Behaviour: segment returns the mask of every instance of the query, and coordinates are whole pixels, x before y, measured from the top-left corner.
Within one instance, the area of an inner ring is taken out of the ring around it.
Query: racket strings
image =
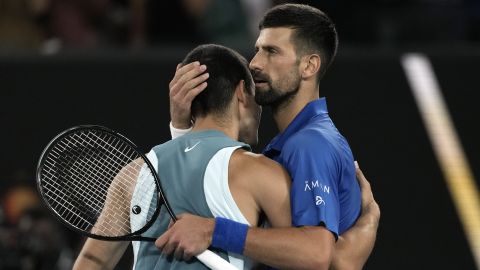
[[[50,150],[43,169],[43,178],[42,188],[48,202],[61,217],[75,227],[85,231],[90,231],[95,234],[109,236],[121,236],[131,233],[130,222],[130,203],[135,188],[137,193],[146,194],[153,185],[134,186],[142,171],[149,172],[141,177],[151,177],[150,183],[155,183],[150,171],[144,162],[139,160],[139,155],[135,149],[121,140],[109,134],[96,131],[83,131],[67,135]],[[149,207],[153,199],[147,196],[141,205],[148,205],[148,209],[142,213],[145,221],[149,221],[155,210]]]
[[[68,220],[72,221],[71,223],[75,224],[77,228],[85,229],[92,226],[94,225],[90,221],[86,219],[80,214],[70,209],[78,208],[73,205],[68,201],[63,200],[56,195],[56,193],[51,193],[54,191],[61,191],[56,187],[48,182],[44,187],[50,191],[45,193],[45,194],[49,200],[52,207],[57,210],[60,216],[64,217]],[[49,190],[50,188],[54,190]]]
[[[63,141],[51,150],[58,155],[55,157],[60,161],[58,165],[64,169],[61,173],[66,173],[70,172],[70,176],[76,183],[78,187],[86,189],[86,192],[79,193],[74,190],[69,189],[68,196],[74,196],[74,194],[83,195],[83,199],[89,200],[89,205],[95,205],[95,202],[90,201],[96,197],[89,198],[84,195],[90,192],[97,192],[97,190],[92,189],[91,185],[86,186],[85,184],[96,181],[95,176],[96,174],[100,173],[106,176],[114,177],[115,171],[111,170],[111,174],[104,174],[108,170],[103,170],[105,166],[94,168],[89,164],[80,159],[70,159],[66,164],[64,160],[60,160],[61,152],[66,151],[71,147],[77,146],[69,141],[67,142]],[[85,148],[81,151],[76,148],[70,148],[70,151],[74,152],[74,155],[80,157],[85,156],[89,156],[91,160],[98,160],[97,156],[99,152],[98,150],[96,156],[94,151],[93,153],[93,148]],[[101,208],[103,206],[104,198],[95,200],[97,208]],[[109,188],[102,182],[98,182],[104,188]],[[62,149],[55,151],[60,145]],[[100,168],[99,172],[95,169]],[[85,179],[80,179],[79,177],[83,177]],[[66,170],[66,168],[70,168],[70,170]],[[68,152],[64,153],[68,155]],[[88,182],[84,180],[89,180]]]
[[[72,165],[77,169],[76,173],[82,172],[89,172],[83,177],[87,177],[94,181],[95,177],[98,173],[113,178],[118,172],[120,168],[124,166],[124,164],[119,164],[116,160],[112,160],[107,154],[106,158],[113,163],[108,164],[105,163],[98,157],[101,153],[101,151],[94,151],[95,148],[91,147],[92,148],[84,148],[83,152],[78,155],[80,156],[85,155],[88,157],[88,161],[93,161],[87,163],[82,160],[84,159],[79,159],[75,160],[80,163]],[[76,143],[89,144],[95,143],[95,141],[86,141],[84,140],[80,142],[77,140],[75,140],[75,133],[73,137]],[[127,163],[137,157],[137,155],[125,161]],[[103,146],[98,144],[93,146],[101,147]],[[112,169],[112,164],[118,165]],[[98,163],[91,163],[96,160]],[[105,184],[103,188],[108,188]],[[98,184],[104,184],[102,181]],[[92,165],[96,165],[93,169]],[[71,145],[75,147],[75,144]],[[85,151],[90,151],[86,153]]]
[[[72,179],[77,184],[75,188],[80,188],[84,189],[87,188],[87,192],[82,192],[78,192],[71,188],[71,185],[57,186],[56,191],[60,191],[60,194],[64,193],[60,200],[67,203],[66,207],[74,207],[73,209],[81,211],[84,216],[86,215],[91,219],[95,220],[97,212],[92,209],[101,209],[103,198],[98,199],[95,205],[85,194],[89,194],[89,192],[99,192],[85,186],[85,182],[78,178],[83,172],[83,177],[89,180],[93,180],[89,172],[91,169],[80,168],[78,164],[72,164],[72,161],[77,160],[70,157],[74,156],[78,156],[82,155],[85,156],[85,151],[78,151],[78,149],[70,148],[71,152],[67,152],[66,143],[63,141],[59,143],[62,147],[54,158],[59,161],[57,165],[63,169],[58,171],[61,179]],[[88,209],[77,204],[82,200],[81,199],[85,199],[89,205],[97,206],[96,207]],[[63,151],[65,157],[71,158],[66,161],[58,158]],[[76,205],[72,205],[68,200],[72,201]],[[73,170],[69,170],[65,168],[73,168]],[[67,215],[66,218],[70,218]]]
[[[83,173],[83,177],[91,181],[94,181],[91,171],[87,170],[86,166],[81,166],[81,164],[60,162],[56,165],[62,168],[62,171],[60,171],[60,176],[64,178],[69,177],[73,178],[71,180],[76,180],[77,184],[76,187],[84,188],[91,192],[95,192],[95,190],[89,190],[91,187],[85,186],[85,182],[77,176]],[[89,199],[93,199],[85,196],[86,193],[78,193],[73,190],[67,186],[65,192],[68,192],[68,196],[75,196],[76,193],[84,198],[81,199],[86,199],[91,204],[95,203]],[[97,200],[97,203],[100,204],[100,200]],[[55,148],[51,151],[55,153]],[[59,190],[62,190],[61,186]]]
[[[113,166],[107,166],[107,163],[102,162],[98,154],[92,156],[95,160],[95,165],[100,164],[100,166],[96,167],[108,177],[115,177],[115,174],[124,166],[139,156],[137,155],[130,156],[133,151],[126,151],[128,147],[123,143],[118,141],[113,144],[94,134],[91,135],[98,140],[90,140],[89,142],[105,148],[112,155],[104,155],[103,158]],[[103,222],[97,222],[95,230],[97,234],[103,232],[110,234],[119,235],[127,234],[129,230],[128,226],[124,226],[129,217],[128,213],[128,209],[126,206],[122,209],[110,209],[104,217]],[[117,206],[122,203],[121,200],[126,201],[124,198],[129,196],[125,192],[126,186],[122,178],[122,181],[116,181],[115,184],[118,185],[114,188],[108,188],[104,185],[102,186],[108,189],[108,193],[110,200],[114,202],[112,206]],[[133,177],[129,175],[128,168],[126,173],[121,176],[127,176],[127,180],[131,182],[135,181]],[[134,171],[138,171],[138,165],[137,168],[133,168]],[[125,222],[117,222],[121,220]]]
[[[50,177],[57,180],[55,181],[49,181],[44,183],[44,193],[51,202],[52,200],[51,204],[55,209],[59,208],[59,212],[62,217],[64,216],[71,220],[71,216],[66,216],[65,210],[70,213],[68,214],[74,215],[81,219],[81,221],[86,223],[86,226],[90,226],[92,225],[90,220],[94,219],[94,216],[85,212],[88,209],[84,208],[79,208],[78,203],[75,206],[74,203],[82,199],[87,200],[90,204],[91,202],[88,197],[83,196],[83,193],[79,193],[65,187],[65,185],[60,185],[58,180],[63,178],[61,177],[57,177],[59,176],[49,170],[44,172],[48,175],[43,178]],[[83,209],[82,216],[81,216],[76,212],[74,212],[70,209]],[[78,225],[78,226],[83,228],[83,226]],[[90,210],[89,213],[93,213]]]

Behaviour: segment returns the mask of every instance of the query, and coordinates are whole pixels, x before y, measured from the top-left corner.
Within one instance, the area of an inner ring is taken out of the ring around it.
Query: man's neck
[[[192,131],[216,130],[225,133],[229,137],[235,140],[238,140],[239,131],[239,127],[232,121],[225,119],[220,119],[211,115],[207,115],[209,116],[197,118],[193,127]]]
[[[315,91],[310,91],[307,89],[299,89],[298,94],[291,100],[286,104],[280,105],[276,108],[273,108],[273,116],[278,128],[280,132],[283,132],[294,119],[307,104],[312,101],[319,99],[319,93],[318,89]]]

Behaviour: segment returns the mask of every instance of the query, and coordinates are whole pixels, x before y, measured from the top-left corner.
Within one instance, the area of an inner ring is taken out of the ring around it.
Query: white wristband
[[[182,136],[186,134],[191,131],[193,127],[191,127],[187,129],[178,129],[174,127],[173,126],[171,121],[169,125],[172,139],[174,139]]]

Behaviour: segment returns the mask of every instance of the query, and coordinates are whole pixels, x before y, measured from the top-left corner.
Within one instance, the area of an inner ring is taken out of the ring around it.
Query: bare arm
[[[333,234],[323,227],[310,227],[292,228],[290,213],[290,187],[291,181],[288,173],[280,164],[261,155],[244,152],[234,156],[230,162],[229,171],[238,176],[229,176],[229,182],[230,188],[237,204],[242,201],[236,193],[240,190],[247,190],[242,194],[252,194],[257,204],[266,215],[273,228],[266,229],[251,227],[248,231],[246,242],[243,254],[257,261],[267,265],[283,269],[327,269],[332,257],[335,240]]]
[[[278,268],[285,269],[328,269],[333,255],[335,240],[333,234],[323,227],[317,226],[316,227],[282,228],[263,229],[257,228],[251,228],[249,229],[245,246],[244,255],[268,265]]]
[[[269,159],[262,155],[253,153],[240,149],[232,155],[229,164],[229,188],[236,203],[244,215],[249,221],[252,226],[256,227],[258,223],[258,218],[262,212],[265,214],[271,226],[276,227],[287,227],[291,226],[290,196],[290,188],[291,180],[286,170],[276,162]]]
[[[286,227],[291,225],[289,191],[291,181],[286,171],[279,165],[275,162],[261,155],[251,153],[241,149],[237,149],[234,153],[229,163],[229,187],[232,195],[237,205],[245,217],[252,226],[256,226],[259,222],[259,217],[261,212],[265,213],[269,221],[272,226]],[[188,214],[182,214],[177,217],[178,219],[176,223],[171,225],[168,231],[158,238],[156,242],[157,247],[165,254],[170,254],[175,251],[175,257],[187,260],[193,256],[199,254],[210,246],[212,238],[212,232],[216,221],[212,218],[205,218]],[[269,192],[265,192],[268,188]]]
[[[353,227],[351,228],[340,237],[336,245],[335,252],[331,269],[344,269],[348,270],[361,269],[366,262],[375,244],[377,229],[379,224],[380,214],[380,209],[373,196],[370,185],[358,166],[356,171],[362,194],[362,214]]]
[[[136,181],[131,181],[138,178],[143,162],[138,159],[125,166],[115,177],[108,188],[105,204],[100,215],[91,229],[91,233],[95,235],[106,236],[120,236],[129,234],[131,231],[129,220],[124,218],[129,216],[130,204]],[[104,241],[88,238],[78,256],[73,269],[113,269],[116,265],[124,253],[129,243],[128,241]]]
[[[102,241],[90,238],[88,238],[85,243],[74,265],[74,270],[89,269],[113,269],[121,258],[127,247],[129,242],[111,241]],[[92,229],[92,233],[98,235],[108,235],[113,234],[117,231],[128,231],[124,223],[122,224],[115,219],[108,218],[111,214],[126,207],[118,202],[120,198],[108,195],[103,210]],[[110,187],[109,190],[113,190]],[[114,193],[113,191],[108,193]],[[108,222],[111,220],[112,223]]]
[[[76,270],[89,269],[93,270],[98,269],[113,269],[120,259],[124,253],[128,246],[129,242],[122,242],[102,241],[90,238],[88,238],[85,243],[80,253],[75,262],[73,269]]]
[[[333,234],[322,227],[307,227],[295,228],[291,227],[263,229],[250,227],[248,231],[244,252],[243,254],[259,262],[282,269],[328,269],[333,254],[334,244],[334,238]],[[213,229],[215,225],[214,219],[201,217],[188,214],[183,214],[169,230],[157,239],[156,246],[161,250],[163,254],[172,254],[175,250],[175,254],[184,254],[183,259],[188,259],[192,256],[200,253],[209,247],[212,241]],[[179,247],[182,252],[177,252]]]

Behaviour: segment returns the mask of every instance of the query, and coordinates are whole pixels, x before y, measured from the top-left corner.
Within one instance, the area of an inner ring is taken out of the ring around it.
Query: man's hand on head
[[[178,63],[174,77],[169,84],[170,110],[171,118],[173,127],[180,129],[187,129],[191,127],[191,104],[194,98],[206,88],[208,83],[206,81],[210,75],[206,71],[207,67],[201,64],[198,62],[193,62],[183,66]]]

